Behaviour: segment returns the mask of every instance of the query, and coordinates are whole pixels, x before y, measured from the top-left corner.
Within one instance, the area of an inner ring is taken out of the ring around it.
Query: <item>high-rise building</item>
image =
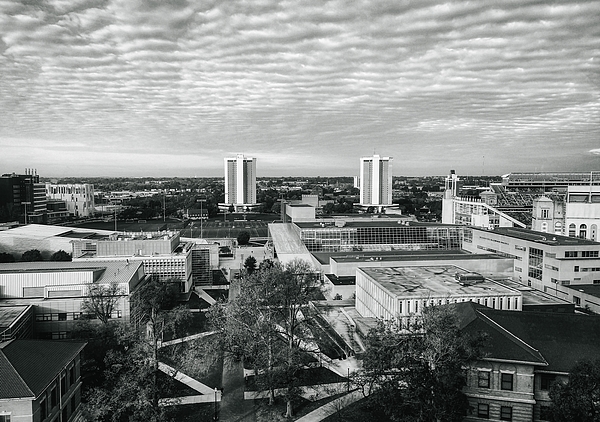
[[[361,157],[360,162],[360,205],[366,207],[377,207],[388,206],[392,204],[392,157],[380,157],[378,154],[371,157]]]
[[[25,223],[43,223],[46,215],[46,204],[45,185],[39,182],[39,175],[32,169],[27,169],[25,175],[9,174],[3,174],[0,178],[0,221],[11,221],[15,219]]]
[[[256,158],[252,158],[246,157],[239,153],[236,157],[229,158],[225,158],[225,205],[231,206],[235,207],[235,211],[244,210],[256,204]]]

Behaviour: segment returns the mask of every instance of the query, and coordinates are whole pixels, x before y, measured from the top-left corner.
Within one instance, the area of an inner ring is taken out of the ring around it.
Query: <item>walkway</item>
[[[355,390],[326,404],[316,409],[304,416],[296,420],[296,422],[313,422],[320,421],[337,412],[349,405],[359,400],[364,397],[360,390]]]

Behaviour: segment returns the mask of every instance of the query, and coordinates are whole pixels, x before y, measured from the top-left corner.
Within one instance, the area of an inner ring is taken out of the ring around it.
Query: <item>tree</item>
[[[117,304],[123,295],[123,291],[116,282],[108,284],[100,284],[92,283],[89,287],[87,296],[82,303],[81,307],[84,312],[97,318],[104,324],[108,323]]]
[[[299,370],[306,364],[306,346],[314,341],[313,335],[307,320],[302,317],[310,301],[318,295],[319,279],[317,273],[304,261],[296,260],[284,265],[277,263],[267,265],[240,279],[240,292],[230,302],[213,306],[209,312],[209,319],[213,328],[219,333],[221,349],[225,352],[245,359],[255,369],[257,385],[270,392],[270,403],[274,402],[274,388],[284,388],[287,406],[286,417],[292,417],[292,401],[298,393]]]
[[[63,250],[59,250],[51,255],[50,260],[53,261],[72,261],[72,259],[71,254],[70,254]]]
[[[239,233],[237,237],[238,244],[243,246],[248,244],[250,240],[250,233],[246,231],[243,231]]]
[[[30,262],[43,261],[43,259],[42,255],[40,251],[36,249],[32,249],[27,251],[22,254],[21,259],[22,261],[26,262]]]
[[[0,263],[10,263],[15,262],[15,259],[13,255],[9,253],[4,252],[0,252]]]
[[[153,277],[132,294],[132,319],[135,324],[134,329],[123,331],[118,339],[118,347],[112,348],[105,353],[103,383],[89,392],[85,412],[88,420],[99,421],[159,421],[168,420],[167,408],[159,405],[159,399],[166,396],[173,385],[171,377],[161,377],[159,370],[159,344],[164,336],[180,332],[192,316],[187,308],[175,307],[178,290],[178,280],[162,282]]]
[[[596,422],[600,421],[600,358],[593,361],[589,360],[580,362],[574,366],[569,375],[569,379],[567,383],[556,382],[550,387],[549,395],[552,402],[550,410],[551,420],[555,422],[577,421],[582,422]]]
[[[250,275],[256,270],[257,266],[257,261],[255,257],[253,256],[248,256],[244,262],[244,267],[248,275]]]
[[[378,326],[370,331],[367,338],[362,384],[367,387],[370,399],[381,406],[391,419],[401,421],[462,421],[468,410],[468,401],[462,390],[466,383],[466,377],[463,368],[478,357],[482,338],[473,338],[465,334],[459,329],[456,315],[451,307],[445,306],[425,308],[423,314],[417,318],[416,322],[405,324],[379,321]]]

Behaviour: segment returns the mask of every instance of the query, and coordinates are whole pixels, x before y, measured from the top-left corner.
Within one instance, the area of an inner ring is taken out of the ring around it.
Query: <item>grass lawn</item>
[[[366,397],[342,408],[336,409],[336,412],[323,420],[325,422],[363,422],[368,421],[389,422],[391,421],[385,414],[382,409],[371,404]]]

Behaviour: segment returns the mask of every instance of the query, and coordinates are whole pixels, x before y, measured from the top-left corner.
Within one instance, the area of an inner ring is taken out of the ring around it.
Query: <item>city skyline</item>
[[[394,176],[446,175],[451,168],[459,174],[498,175],[521,171],[600,171],[600,34],[597,23],[600,1],[529,1],[501,4],[491,0],[403,2],[283,1],[189,3],[183,0],[138,2],[131,0],[84,0],[76,2],[0,2],[0,171],[22,173],[24,168],[34,168],[44,177],[140,176],[157,177],[220,177],[224,158],[244,152],[261,162],[257,176],[358,176],[357,158],[375,154],[395,157]]]

